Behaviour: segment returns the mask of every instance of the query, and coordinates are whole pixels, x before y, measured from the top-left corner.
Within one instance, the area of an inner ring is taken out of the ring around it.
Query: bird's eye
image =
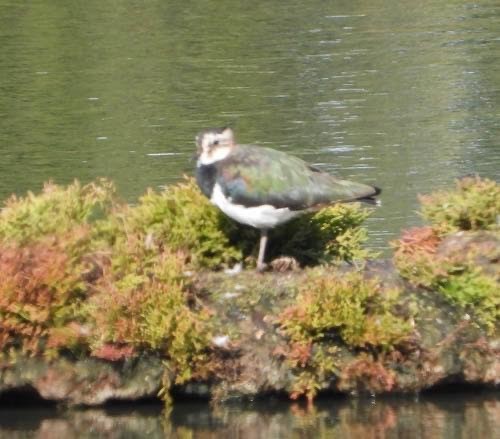
[[[214,140],[213,143],[213,145],[218,145],[219,144],[219,140]]]

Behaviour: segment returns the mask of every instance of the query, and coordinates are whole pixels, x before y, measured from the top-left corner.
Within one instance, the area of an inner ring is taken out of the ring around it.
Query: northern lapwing
[[[265,269],[264,259],[268,235],[268,230],[286,222],[305,212],[316,210],[329,204],[359,200],[373,202],[380,191],[377,187],[340,179],[320,170],[298,158],[274,149],[252,145],[241,145],[236,143],[232,129],[226,128],[202,130],[196,137],[197,157],[196,180],[202,192],[227,215],[238,222],[259,229],[261,234],[257,268],[260,272]]]

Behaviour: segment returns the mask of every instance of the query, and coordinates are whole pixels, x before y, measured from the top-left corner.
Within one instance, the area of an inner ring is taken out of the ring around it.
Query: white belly
[[[269,229],[286,222],[301,214],[301,211],[292,211],[287,208],[276,208],[270,205],[265,205],[253,207],[246,207],[242,205],[231,203],[227,197],[223,193],[219,185],[215,183],[211,198],[211,202],[216,205],[227,215],[238,222],[260,229]]]

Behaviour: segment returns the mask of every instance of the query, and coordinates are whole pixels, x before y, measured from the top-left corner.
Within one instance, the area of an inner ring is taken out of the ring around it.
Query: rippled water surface
[[[408,398],[392,398],[388,400],[338,399],[321,400],[312,407],[272,400],[254,404],[211,407],[205,403],[176,403],[172,409],[165,409],[160,405],[146,405],[124,406],[98,410],[93,409],[66,411],[51,409],[1,408],[0,413],[0,437],[12,439],[25,438],[111,438],[230,439],[296,439],[300,438],[329,439],[335,438],[350,439],[392,439],[446,439],[495,438],[500,436],[500,399],[491,394],[460,393],[424,396],[418,401]]]
[[[65,184],[76,178],[87,182],[101,175],[114,179],[123,197],[132,202],[149,186],[157,188],[176,181],[193,168],[194,134],[205,126],[233,125],[241,143],[257,143],[288,151],[344,177],[377,184],[384,189],[383,204],[368,223],[374,247],[382,247],[403,228],[418,222],[416,194],[452,184],[453,178],[474,172],[496,179],[500,178],[500,4],[497,0],[461,1],[428,0],[416,2],[395,0],[251,2],[218,1],[117,1],[35,0],[28,2],[0,0],[0,197],[39,189],[48,178]]]

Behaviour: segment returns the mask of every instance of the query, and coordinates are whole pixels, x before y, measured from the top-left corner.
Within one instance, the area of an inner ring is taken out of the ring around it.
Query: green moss
[[[173,211],[179,199],[174,196],[174,201],[166,194],[155,194],[150,191],[137,207],[119,206],[110,217],[100,222],[96,228],[103,247],[94,255],[101,258],[97,262],[101,268],[102,274],[93,286],[94,293],[87,303],[89,320],[94,330],[90,342],[93,352],[101,353],[103,346],[132,346],[135,352],[157,350],[167,362],[169,368],[175,375],[175,382],[180,383],[191,378],[200,364],[206,361],[211,339],[210,313],[198,305],[189,294],[184,273],[196,263],[201,264],[211,261],[206,253],[199,253],[199,259],[194,260],[186,255],[187,246],[193,242],[189,240],[189,231],[186,231],[185,247],[179,248],[170,241],[175,237],[180,238],[180,228],[185,224],[187,212],[180,214],[179,224],[173,225],[175,218]],[[165,215],[165,220],[161,221],[162,200],[171,207]],[[102,248],[108,248],[107,254],[102,255]],[[180,187],[172,188],[173,192],[180,191]]]
[[[393,309],[400,293],[396,290],[382,292],[381,284],[377,281],[364,279],[360,273],[339,274],[327,273],[323,275],[311,277],[300,290],[296,300],[296,305],[290,307],[281,315],[279,322],[286,334],[294,341],[302,341],[306,340],[317,341],[329,336],[338,335],[347,346],[364,347],[370,346],[383,349],[391,349],[409,335],[410,328],[406,320],[393,314]]]
[[[327,263],[345,261],[350,262],[363,260],[372,255],[368,250],[362,248],[367,239],[367,230],[361,226],[371,212],[362,208],[358,202],[350,204],[340,204],[326,207],[315,213],[304,215],[278,229],[271,236],[274,256],[283,255],[295,257],[303,265],[313,265],[321,263]],[[272,252],[269,256],[273,256]]]
[[[45,184],[41,193],[36,195],[30,192],[24,197],[13,196],[6,201],[4,207],[0,212],[0,241],[9,241],[22,245],[50,235],[61,235],[79,226],[86,225],[110,208],[115,192],[113,184],[103,179],[83,186],[77,181],[70,185],[64,187],[49,183]]]
[[[132,233],[137,234],[147,247],[153,250],[168,248],[173,251],[183,252],[186,258],[194,267],[218,268],[242,258],[241,252],[233,245],[229,241],[227,236],[235,226],[219,212],[199,190],[193,179],[188,179],[186,182],[170,187],[159,193],[150,190],[139,199],[139,203],[133,207],[124,207],[115,214],[124,233],[128,234]],[[108,224],[108,230],[113,230],[113,226]]]
[[[311,399],[326,381],[326,377],[336,370],[331,356],[322,353],[321,342],[333,338],[338,338],[339,342],[350,347],[365,349],[371,351],[386,352],[394,349],[409,338],[412,329],[408,317],[397,315],[395,311],[399,296],[399,290],[383,290],[380,282],[363,278],[359,273],[344,274],[340,273],[316,273],[301,286],[295,304],[286,309],[279,317],[278,322],[285,335],[289,337],[291,346],[288,357],[297,374],[297,379],[292,392],[293,396],[304,395]]]
[[[483,274],[480,270],[469,268],[458,274],[448,277],[437,283],[437,290],[442,294],[450,301],[466,311],[470,312],[477,318],[478,322],[486,327],[489,332],[493,332],[500,321],[500,286],[497,280],[487,275]]]
[[[307,358],[295,359],[293,350],[290,352],[289,361],[296,371],[296,376],[292,384],[290,391],[290,399],[296,399],[305,396],[310,403],[315,398],[319,391],[326,387],[334,374],[338,374],[339,371],[335,363],[335,356],[338,349],[334,346],[327,347],[317,344],[312,349],[311,345],[304,345],[307,353]]]
[[[499,230],[498,217],[500,213],[500,185],[494,181],[477,177],[467,177],[456,181],[456,186],[454,190],[437,191],[429,195],[421,196],[420,201],[422,205],[422,216],[431,223],[441,234],[464,230]]]

